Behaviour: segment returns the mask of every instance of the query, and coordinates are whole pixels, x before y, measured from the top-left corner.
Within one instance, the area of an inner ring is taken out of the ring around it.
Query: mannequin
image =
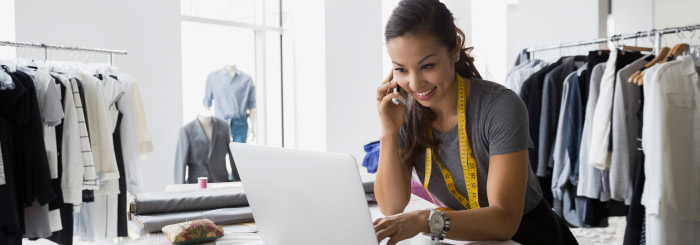
[[[248,119],[249,121],[248,138],[251,142],[252,141],[256,139],[256,127],[255,129],[256,121],[256,109],[249,109],[248,111],[249,115]],[[205,106],[203,111],[198,118],[200,118],[200,122],[202,121],[201,116],[204,112],[208,113],[209,117],[209,123],[211,122],[211,118],[212,114],[210,107]],[[208,136],[210,140],[211,132],[211,128],[210,128],[208,134],[206,135]],[[202,125],[205,130],[205,134],[207,132],[203,122]],[[209,127],[211,127],[211,126],[210,124]]]
[[[248,137],[251,141],[256,140],[256,127],[255,129],[256,121],[256,109],[249,109],[249,126]]]
[[[208,111],[202,111],[196,118],[182,127],[179,133],[176,150],[174,178],[176,184],[189,183],[198,183],[197,177],[208,177],[210,182],[224,182],[234,180],[240,180],[235,164],[228,146],[231,141],[229,130],[229,124],[226,120],[215,117]]]
[[[234,63],[233,65],[225,65],[224,68],[225,69],[228,71],[232,78],[235,77],[236,74],[234,73],[237,71],[237,67]]]
[[[212,132],[213,128],[212,125],[212,121],[213,115],[210,110],[206,109],[201,112],[198,116],[198,120],[208,140],[211,142],[212,136]]]
[[[252,141],[256,139],[256,120],[257,122],[256,109],[252,108],[246,111],[247,116],[247,125],[248,129],[246,135],[247,133],[247,140]],[[231,80],[235,79],[239,72],[237,66],[234,64],[230,64],[224,66],[223,70],[229,75]],[[210,113],[211,108],[205,103],[204,110]],[[208,103],[209,106],[212,103]],[[234,141],[236,140],[234,137]]]

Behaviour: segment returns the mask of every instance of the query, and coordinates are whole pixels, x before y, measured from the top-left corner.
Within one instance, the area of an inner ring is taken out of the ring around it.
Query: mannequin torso
[[[237,69],[236,65],[226,65],[224,68],[228,71],[232,78],[235,77],[235,73],[237,70]]]
[[[198,115],[198,120],[208,140],[211,142],[213,128],[212,126],[213,114],[212,116],[210,111],[206,111],[201,113]]]
[[[256,134],[256,110],[253,108],[247,110],[248,121],[247,126],[247,133],[249,141],[255,140]],[[237,67],[234,63],[230,65],[225,65],[223,70],[231,77],[226,77],[232,81],[237,75]],[[205,106],[203,108],[204,111],[202,113],[208,112],[211,116],[210,108],[205,102]],[[232,136],[233,134],[233,128],[232,130]],[[211,102],[208,103],[211,105]],[[210,99],[210,101],[212,100],[214,99]],[[228,122],[231,123],[231,121]],[[230,126],[233,127],[235,126]],[[204,128],[204,124],[203,125]]]

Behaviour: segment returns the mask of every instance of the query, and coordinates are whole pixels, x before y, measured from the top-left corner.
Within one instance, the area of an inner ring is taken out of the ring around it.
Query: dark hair
[[[469,54],[473,48],[464,48],[466,38],[463,32],[455,25],[453,15],[444,4],[436,0],[402,0],[393,11],[386,25],[384,35],[386,41],[409,34],[418,35],[430,35],[436,38],[438,42],[446,47],[449,51],[453,51],[457,48],[461,49],[459,58],[455,64],[455,72],[465,78],[482,78],[473,63],[474,59]],[[426,126],[429,130],[431,124],[436,118],[435,113],[429,108],[422,105],[414,100],[408,109],[405,130],[405,149],[401,161],[406,164],[412,164],[416,157],[428,147],[435,148],[440,142],[436,139],[431,140],[425,132]],[[456,47],[457,36],[461,38],[461,43]]]

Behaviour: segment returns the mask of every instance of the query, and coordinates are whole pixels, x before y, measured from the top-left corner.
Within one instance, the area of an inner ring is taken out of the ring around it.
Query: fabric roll
[[[363,187],[365,194],[366,199],[368,203],[377,203],[376,197],[374,193],[374,180],[370,180],[372,181],[363,181]]]
[[[248,222],[253,221],[253,215],[250,207],[236,207],[234,208],[226,208],[203,210],[176,212],[170,213],[138,215],[132,214],[132,220],[141,230],[140,234],[146,233],[161,232],[162,228],[168,225],[184,222],[201,218],[207,218],[213,221],[218,225]]]
[[[370,181],[363,181],[363,188],[366,194],[373,193],[374,193],[374,180]]]
[[[134,201],[132,207],[131,212],[137,214],[169,213],[171,212],[225,208],[247,206],[249,205],[244,191],[242,187],[231,187],[227,188],[221,188],[203,189],[172,192],[144,193],[139,193],[134,196]]]

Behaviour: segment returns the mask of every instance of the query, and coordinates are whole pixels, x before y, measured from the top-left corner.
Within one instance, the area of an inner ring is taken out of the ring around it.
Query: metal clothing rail
[[[615,35],[605,38],[601,38],[583,41],[575,42],[562,43],[557,45],[552,45],[536,47],[525,49],[532,57],[535,52],[549,50],[580,46],[590,45],[604,43],[609,42],[607,41],[615,42],[628,39],[636,39],[645,37],[649,37],[654,35],[656,39],[655,44],[655,50],[658,51],[661,45],[661,35],[674,33],[678,33],[686,31],[693,31],[697,29],[700,29],[700,25],[693,25],[684,27],[666,28],[661,30],[657,30],[653,29],[649,31],[641,31],[636,33],[630,34],[625,34]]]
[[[127,55],[127,51],[123,50],[115,50],[96,48],[78,47],[57,45],[38,43],[19,42],[5,41],[0,41],[0,46],[26,47],[43,48],[45,53],[45,58],[48,58],[48,49],[66,50],[85,51],[90,52],[105,53],[109,54],[109,58],[110,64],[113,64],[113,54],[123,55]]]

